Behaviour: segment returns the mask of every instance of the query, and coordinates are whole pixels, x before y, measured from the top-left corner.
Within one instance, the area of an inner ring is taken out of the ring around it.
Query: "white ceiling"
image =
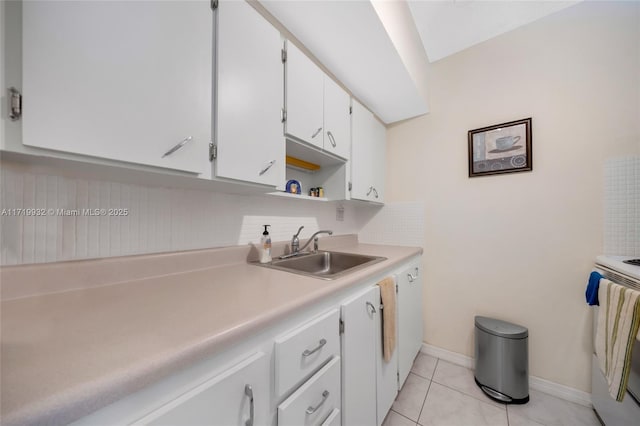
[[[565,8],[580,3],[576,1],[457,1],[453,0],[445,1],[417,1],[409,0],[409,6],[430,62],[433,62],[499,35],[529,23]]]
[[[386,124],[427,113],[427,106],[405,66],[370,1],[299,1],[261,0],[261,4],[278,20],[329,70],[362,102]]]

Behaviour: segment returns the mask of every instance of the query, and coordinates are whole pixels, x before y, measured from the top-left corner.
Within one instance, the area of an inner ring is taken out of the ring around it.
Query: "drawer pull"
[[[322,401],[315,406],[316,407],[310,406],[306,409],[306,413],[308,414],[312,414],[316,412],[325,402],[329,396],[330,394],[328,390],[325,390],[322,394]]]
[[[302,354],[302,356],[307,357],[321,349],[327,342],[324,338],[319,341],[319,345],[313,349],[312,350],[306,349]]]
[[[250,385],[245,385],[245,395],[249,398],[250,406],[250,418],[245,422],[245,426],[253,426],[254,424],[254,400],[252,388]]]

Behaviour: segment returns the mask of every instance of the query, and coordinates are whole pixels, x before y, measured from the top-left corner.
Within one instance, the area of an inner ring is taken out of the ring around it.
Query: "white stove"
[[[592,401],[594,409],[602,421],[608,426],[624,426],[640,424],[640,341],[636,341],[633,350],[630,375],[625,398],[621,403],[615,401],[609,394],[606,380],[599,367],[594,353],[592,359]],[[640,266],[626,263],[624,261],[638,258],[638,256],[633,257],[627,256],[597,256],[595,270],[611,281],[640,291]],[[594,339],[598,306],[594,306]]]

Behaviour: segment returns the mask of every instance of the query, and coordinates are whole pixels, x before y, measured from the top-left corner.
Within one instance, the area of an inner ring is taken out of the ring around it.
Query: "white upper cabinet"
[[[339,86],[332,79],[325,75],[324,80],[324,150],[349,160],[351,147],[350,128],[350,95]]]
[[[280,33],[251,6],[244,1],[221,1],[215,12],[217,16],[215,33],[217,80],[213,90],[216,101],[214,129],[214,143],[218,152],[213,165],[215,177],[245,181],[277,187],[285,178],[285,142],[282,131],[281,111],[283,107],[283,66],[281,56],[283,45]]]
[[[23,6],[23,141],[25,145],[109,159],[198,173],[204,172],[211,134],[212,90],[212,40],[213,16],[209,1],[100,2],[24,1]]]
[[[374,115],[359,103],[353,99],[351,119],[352,142],[351,163],[351,175],[352,183],[351,198],[379,203],[383,203],[384,199],[386,146],[386,131],[384,125],[377,120]]]
[[[302,141],[310,143],[323,149],[324,126],[323,121],[324,73],[301,51],[292,43],[288,41],[287,46],[286,75],[286,90],[285,95],[287,116],[285,126],[285,133]]]

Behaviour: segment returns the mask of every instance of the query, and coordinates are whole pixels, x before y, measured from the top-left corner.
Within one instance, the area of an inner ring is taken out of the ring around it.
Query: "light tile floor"
[[[420,353],[414,362],[412,370],[384,422],[382,426],[565,426],[600,426],[599,421],[591,408],[566,401],[535,390],[530,390],[530,401],[523,405],[505,405],[489,399],[476,385],[472,370]]]

